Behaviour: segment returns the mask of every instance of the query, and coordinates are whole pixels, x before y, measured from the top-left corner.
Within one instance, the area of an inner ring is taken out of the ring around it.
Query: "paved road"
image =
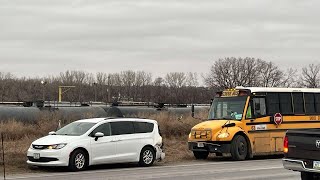
[[[94,179],[104,180],[105,179],[123,179],[128,180],[143,179],[164,180],[162,179],[187,180],[191,180],[195,179],[200,180],[206,180],[210,179],[221,180],[252,180],[257,179],[262,180],[296,180],[300,179],[300,174],[296,172],[285,170],[282,166],[281,159],[263,159],[265,160],[235,161],[197,161],[185,164],[175,165],[160,165],[147,168],[142,168],[134,166],[128,167],[128,165],[122,165],[127,167],[123,168],[120,166],[116,168],[106,167],[94,167],[87,171],[74,173],[72,172],[64,172],[60,170],[60,172],[55,171],[46,173],[28,174],[16,176],[9,176],[8,179],[33,180],[52,180],[63,179],[67,180]]]

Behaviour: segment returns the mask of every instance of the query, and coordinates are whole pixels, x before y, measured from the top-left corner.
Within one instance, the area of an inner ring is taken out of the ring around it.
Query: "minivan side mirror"
[[[104,136],[105,135],[101,132],[98,132],[94,134],[95,140],[95,141],[99,140],[97,139]]]
[[[52,131],[47,134],[51,135],[55,135],[57,133],[54,131]]]

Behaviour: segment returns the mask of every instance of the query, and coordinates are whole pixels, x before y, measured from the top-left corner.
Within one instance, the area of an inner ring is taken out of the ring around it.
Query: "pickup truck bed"
[[[289,130],[286,134],[285,142],[287,140],[284,144],[284,149],[288,148],[288,152],[284,152],[283,164],[286,169],[303,172],[301,174],[301,179],[306,179],[311,180],[315,178],[320,175],[320,129],[307,129],[303,130]]]

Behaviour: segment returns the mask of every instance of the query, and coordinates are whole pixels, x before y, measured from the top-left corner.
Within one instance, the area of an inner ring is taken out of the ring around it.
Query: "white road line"
[[[280,161],[278,163],[282,162],[278,159],[274,159],[266,161],[267,160],[261,160],[241,161],[220,162],[212,162],[206,163],[208,162],[193,164],[174,165],[164,166],[155,166],[147,168],[147,169],[143,167],[124,168],[118,169],[107,169],[90,171],[80,172],[71,172],[61,173],[41,174],[31,174],[33,175],[27,174],[23,174],[16,176],[10,176],[6,179],[22,179],[31,178],[50,177],[58,176],[71,175],[78,175],[83,174],[83,175],[95,173],[104,173],[108,172],[109,173],[117,172],[130,171],[143,170],[162,169],[171,168],[192,167],[197,166],[199,169],[199,166],[221,165],[225,164],[229,164],[244,163],[248,164],[260,162],[266,162],[264,163]],[[262,169],[278,168],[282,168],[282,164],[281,166],[272,167],[264,168]],[[248,169],[251,170],[261,170],[258,168],[254,169]]]

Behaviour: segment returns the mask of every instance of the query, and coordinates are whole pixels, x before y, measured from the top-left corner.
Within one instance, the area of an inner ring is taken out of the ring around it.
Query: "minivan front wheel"
[[[86,153],[82,150],[81,149],[77,149],[70,155],[69,164],[69,169],[73,171],[80,171],[86,169],[86,168],[88,165],[88,157]]]
[[[139,162],[140,166],[144,166],[145,167],[150,166],[154,163],[155,159],[155,150],[153,148],[149,147],[144,147],[141,152],[140,155],[140,160]]]

